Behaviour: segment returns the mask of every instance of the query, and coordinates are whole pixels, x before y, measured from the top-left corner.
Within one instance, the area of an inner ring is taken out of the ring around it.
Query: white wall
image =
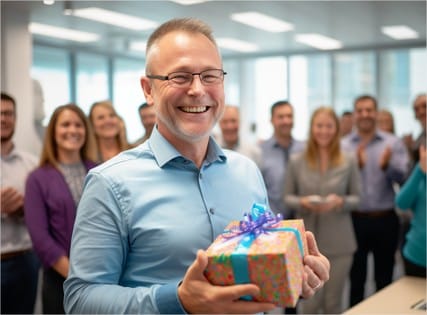
[[[32,61],[32,40],[31,35],[28,30],[29,16],[28,12],[17,9],[12,9],[6,6],[2,6],[1,19],[1,80],[1,90],[13,96],[17,103],[17,122],[14,140],[15,144],[18,148],[38,155],[41,150],[41,141],[36,132],[34,125],[33,94],[33,87],[30,72]]]

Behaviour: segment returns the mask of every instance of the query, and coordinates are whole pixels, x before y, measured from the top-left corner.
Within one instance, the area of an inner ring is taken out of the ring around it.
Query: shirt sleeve
[[[121,284],[122,273],[126,272],[126,257],[129,251],[128,230],[126,222],[126,213],[121,205],[126,202],[126,196],[122,196],[120,201],[115,193],[115,186],[97,172],[90,172],[86,180],[84,192],[79,204],[72,240],[70,259],[70,269],[68,277],[64,284],[64,306],[67,313],[87,314],[92,313],[110,314],[129,313],[137,314],[148,313],[152,314],[164,312],[179,313],[185,313],[177,296],[177,284],[154,285],[147,287],[139,286],[137,282]]]
[[[399,184],[403,184],[407,176],[408,170],[409,161],[409,157],[405,146],[402,140],[398,139],[392,146],[392,154],[391,159],[388,166],[386,170],[386,175],[391,181]]]
[[[25,194],[24,198],[25,220],[35,250],[38,256],[45,267],[50,267],[62,256],[66,256],[67,254],[65,250],[61,246],[52,236],[49,224],[49,211],[47,197],[43,189],[43,188],[50,184],[43,183],[43,173],[38,172],[31,173],[26,182]]]

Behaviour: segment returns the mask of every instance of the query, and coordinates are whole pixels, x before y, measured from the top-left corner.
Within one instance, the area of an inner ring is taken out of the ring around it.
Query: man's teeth
[[[196,106],[194,107],[182,107],[182,109],[184,112],[195,113],[205,112],[207,109],[207,107],[205,106]]]

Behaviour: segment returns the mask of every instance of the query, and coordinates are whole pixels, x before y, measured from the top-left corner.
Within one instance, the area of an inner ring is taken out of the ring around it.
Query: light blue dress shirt
[[[231,220],[240,220],[245,212],[249,212],[254,202],[268,203],[266,190],[261,174],[253,161],[235,152],[221,149],[211,137],[209,142],[207,155],[201,169],[197,168],[194,163],[181,155],[155,128],[150,139],[134,149],[126,151],[96,168],[92,169],[87,177],[84,190],[78,209],[73,235],[70,259],[70,274],[64,285],[64,303],[66,312],[77,313],[185,313],[177,295],[177,288],[187,269],[194,260],[198,249],[206,249]]]
[[[395,207],[394,203],[395,193],[392,183],[402,184],[407,176],[409,159],[406,147],[401,139],[392,134],[377,130],[372,140],[367,144],[366,149],[367,160],[365,165],[361,170],[362,193],[359,208],[362,211],[389,210]],[[342,139],[342,148],[344,151],[356,153],[361,141],[356,131]],[[380,158],[387,146],[392,149],[392,155],[387,168],[383,171],[379,165]]]
[[[305,146],[305,142],[292,139],[288,148],[284,148],[278,144],[274,136],[260,144],[262,153],[261,156],[261,161],[259,165],[267,188],[269,201],[271,209],[276,213],[281,213],[285,219],[291,218],[293,214],[286,206],[284,202],[284,191],[286,170],[289,159],[292,154],[303,151]]]

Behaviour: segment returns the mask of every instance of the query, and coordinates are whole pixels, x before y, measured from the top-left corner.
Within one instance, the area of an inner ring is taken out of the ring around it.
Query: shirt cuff
[[[159,313],[164,314],[187,314],[184,309],[178,297],[177,289],[180,282],[175,282],[177,283],[172,283],[163,285],[159,287],[157,291],[155,297],[157,306]]]

